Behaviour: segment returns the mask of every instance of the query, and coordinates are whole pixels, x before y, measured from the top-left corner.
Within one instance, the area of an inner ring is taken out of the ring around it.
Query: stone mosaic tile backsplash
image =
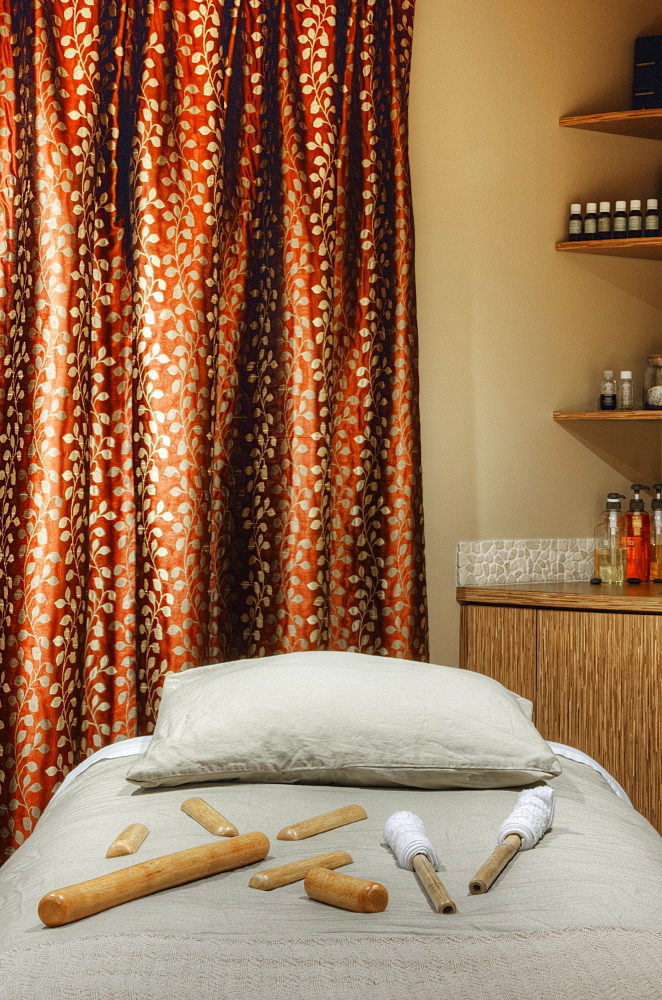
[[[517,539],[460,541],[457,548],[457,586],[479,586],[495,584],[517,584],[530,583],[588,581],[593,575],[593,538],[555,538],[551,539]]]

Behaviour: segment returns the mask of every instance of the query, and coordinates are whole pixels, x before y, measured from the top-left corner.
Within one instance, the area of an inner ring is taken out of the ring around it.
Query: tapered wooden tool
[[[437,913],[456,914],[456,906],[445,887],[439,878],[434,868],[425,854],[417,854],[412,860],[413,867],[417,874],[427,894]]]
[[[330,830],[362,820],[367,818],[367,814],[363,808],[357,805],[349,805],[297,823],[291,826],[283,828],[277,835],[277,839],[289,841],[301,840]]]
[[[473,878],[469,885],[470,893],[475,895],[487,892],[498,876],[512,858],[520,849],[523,840],[518,834],[509,834],[505,839],[492,853]]]
[[[113,842],[108,849],[106,856],[108,858],[129,855],[135,853],[139,848],[149,833],[149,829],[144,825],[140,823],[136,823],[128,826],[123,831]]]
[[[310,868],[321,867],[328,869],[334,869],[352,863],[353,859],[346,851],[336,851],[319,855],[255,873],[248,883],[249,887],[266,890],[270,890],[279,887],[304,879]]]
[[[236,837],[239,832],[235,825],[229,821],[204,800],[198,797],[187,798],[181,805],[181,809],[209,832],[217,836],[228,837]]]
[[[304,887],[309,898],[351,911],[365,913],[375,913],[384,911],[388,904],[388,891],[382,884],[322,868],[317,867],[311,869],[307,874],[304,881]]]
[[[46,926],[60,926],[158,891],[263,860],[269,850],[270,842],[262,832],[251,832],[231,839],[187,849],[127,867],[119,871],[50,892],[41,899],[38,906],[39,917]]]

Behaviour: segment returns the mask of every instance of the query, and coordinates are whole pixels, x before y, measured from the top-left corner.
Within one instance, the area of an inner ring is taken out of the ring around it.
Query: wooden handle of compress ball
[[[231,839],[198,846],[133,865],[112,873],[50,892],[41,899],[38,908],[39,917],[46,926],[60,926],[158,891],[263,860],[270,849],[269,839],[261,832],[251,832]]]
[[[522,839],[516,834],[510,834],[505,839],[493,852],[476,874],[469,884],[470,893],[474,895],[487,892],[500,873],[521,847]]]
[[[368,913],[384,912],[388,903],[388,892],[382,884],[359,878],[316,866],[307,873],[304,882],[304,888],[309,898],[337,907],[355,912]]]
[[[238,829],[229,821],[204,800],[198,797],[193,797],[183,801],[180,809],[201,825],[209,832],[217,836],[228,837],[234,837],[238,835]]]
[[[304,879],[309,870],[314,867],[333,869],[352,863],[353,859],[346,851],[336,851],[319,855],[255,873],[248,883],[249,887],[265,890],[271,890]]]
[[[413,866],[425,890],[437,913],[443,913],[452,914],[456,912],[456,906],[437,874],[433,866],[426,855],[422,853],[414,856],[412,860]]]
[[[350,824],[367,818],[367,814],[363,808],[357,805],[350,805],[297,823],[281,830],[277,835],[277,839],[289,841],[300,840]]]

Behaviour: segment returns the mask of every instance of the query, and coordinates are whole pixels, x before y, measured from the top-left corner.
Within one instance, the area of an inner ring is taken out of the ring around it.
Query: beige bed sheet
[[[370,955],[379,942],[391,941],[387,953],[403,975],[404,954],[421,953],[423,938],[438,957],[452,944],[456,957],[483,954],[489,964],[490,948],[525,955],[544,943],[548,959],[557,949],[563,974],[563,954],[585,956],[596,946],[596,970],[606,975],[603,954],[622,954],[634,967],[622,970],[627,977],[645,975],[635,994],[612,992],[636,1000],[660,1000],[662,976],[662,839],[646,820],[615,795],[600,775],[584,764],[563,760],[563,773],[549,782],[557,791],[554,827],[532,851],[520,852],[486,895],[469,896],[467,884],[494,846],[496,831],[516,802],[518,789],[429,791],[272,784],[206,784],[150,790],[138,790],[124,779],[132,757],[97,762],[53,799],[30,839],[0,868],[0,999],[46,997],[44,982],[39,986],[37,968],[67,970],[73,992],[54,992],[52,996],[77,997],[73,955],[116,948],[122,934],[125,958],[181,949],[183,969],[207,939],[216,961],[234,945],[244,953],[248,941],[258,967],[273,945],[294,955],[302,941],[317,940],[316,976],[324,955],[332,962],[335,947],[358,946],[363,937]],[[272,842],[268,858],[261,863],[149,896],[60,928],[45,928],[37,917],[37,901],[48,891],[155,857],[210,841],[212,837],[179,809],[182,801],[198,794],[236,824],[240,832],[262,830]],[[335,849],[348,851],[355,861],[342,871],[384,883],[390,894],[389,906],[382,914],[352,914],[307,899],[301,881],[267,893],[247,888],[252,872]],[[457,904],[457,915],[438,915],[432,910],[414,874],[399,869],[381,834],[388,815],[403,808],[419,814],[442,860],[440,875]],[[299,842],[278,842],[276,832],[293,822],[352,803],[363,805],[369,819]],[[126,825],[144,822],[151,832],[135,856],[106,859],[107,847]],[[227,989],[234,1000],[264,996],[264,987],[243,974],[247,989]],[[312,978],[300,996],[326,996],[315,990]],[[411,994],[414,1000],[428,995],[422,985]],[[611,993],[568,993],[598,999]],[[353,995],[346,982],[337,995]],[[134,997],[117,991],[98,996]],[[365,982],[356,995],[365,995]]]

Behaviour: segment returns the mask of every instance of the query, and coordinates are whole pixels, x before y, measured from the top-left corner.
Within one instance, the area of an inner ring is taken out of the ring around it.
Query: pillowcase
[[[199,667],[166,677],[154,734],[146,753],[135,760],[126,777],[142,787],[233,780],[249,782],[310,783],[428,788],[493,788],[519,785],[560,774],[560,763],[522,709],[519,698],[492,678],[471,671],[395,658],[343,652],[300,652]]]

